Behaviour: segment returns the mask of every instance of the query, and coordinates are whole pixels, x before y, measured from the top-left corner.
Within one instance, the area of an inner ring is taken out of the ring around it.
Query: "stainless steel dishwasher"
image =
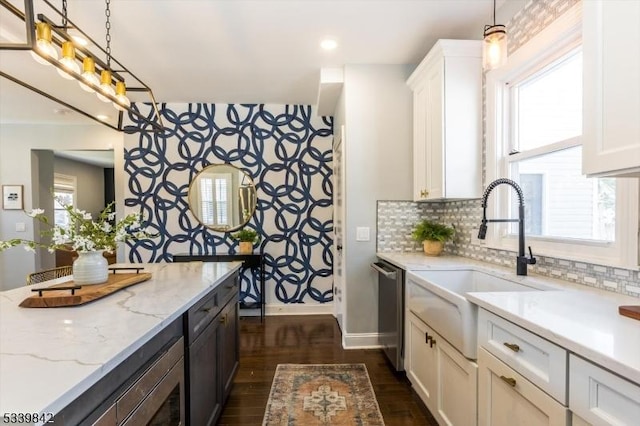
[[[404,270],[384,261],[380,260],[370,265],[378,272],[379,299],[378,297],[378,323],[379,343],[382,347],[387,357],[392,364],[396,371],[403,371],[404,331]]]

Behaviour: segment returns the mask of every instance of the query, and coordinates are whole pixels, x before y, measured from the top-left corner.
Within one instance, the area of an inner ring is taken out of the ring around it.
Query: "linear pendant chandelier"
[[[63,11],[58,10],[49,0],[24,0],[24,10],[20,9],[8,0],[0,0],[2,24],[0,31],[0,76],[50,99],[65,107],[118,131],[125,131],[124,113],[136,129],[157,132],[163,132],[164,128],[152,90],[121,63],[111,55],[110,12],[110,0],[105,1],[106,48],[102,47],[67,17],[67,0],[62,0]],[[135,105],[146,104],[142,113]],[[86,45],[77,41],[85,39]]]

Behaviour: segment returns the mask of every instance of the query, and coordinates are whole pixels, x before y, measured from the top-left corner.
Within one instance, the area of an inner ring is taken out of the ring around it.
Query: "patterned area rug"
[[[355,425],[362,426],[369,425],[382,426],[384,423],[366,368],[365,364],[279,364],[277,367],[263,421],[263,426],[306,426],[325,425],[340,426]]]

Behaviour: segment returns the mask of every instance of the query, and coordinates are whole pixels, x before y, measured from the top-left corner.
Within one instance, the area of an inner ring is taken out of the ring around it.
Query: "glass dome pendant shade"
[[[52,33],[51,27],[48,23],[38,22],[36,25],[36,45],[34,49],[44,55],[56,60],[59,58],[56,50],[52,43]],[[48,66],[52,64],[49,62],[34,51],[30,51],[31,55],[35,61],[43,65]]]
[[[98,77],[95,72],[95,62],[93,58],[87,56],[83,60],[83,70],[81,75],[83,79],[79,81],[80,87],[84,90],[91,93],[96,92],[93,88],[82,82],[90,83],[96,86],[100,86],[100,81]]]
[[[101,101],[106,102],[112,102],[112,100],[103,95],[107,94],[115,97],[115,90],[111,84],[112,80],[111,73],[109,70],[104,70],[101,72],[100,83],[100,92],[96,92],[97,96]]]
[[[80,67],[76,60],[75,53],[75,49],[72,41],[66,41],[62,43],[62,57],[59,61],[63,68],[58,68],[57,71],[60,76],[66,79],[72,80],[76,78],[69,73],[64,70],[72,71],[78,74],[80,73]]]
[[[124,82],[119,81],[116,83],[116,87],[115,91],[116,95],[115,96],[118,101],[113,103],[114,107],[119,111],[127,111],[123,106],[130,107],[131,103],[126,94],[126,87]]]
[[[483,68],[486,70],[494,69],[505,65],[507,60],[507,38],[506,27],[503,25],[487,25],[484,30],[483,49]]]

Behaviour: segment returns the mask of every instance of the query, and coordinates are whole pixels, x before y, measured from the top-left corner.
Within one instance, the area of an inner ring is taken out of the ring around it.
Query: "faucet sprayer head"
[[[478,239],[483,240],[486,238],[487,226],[485,221],[483,221],[480,226],[479,228]]]

